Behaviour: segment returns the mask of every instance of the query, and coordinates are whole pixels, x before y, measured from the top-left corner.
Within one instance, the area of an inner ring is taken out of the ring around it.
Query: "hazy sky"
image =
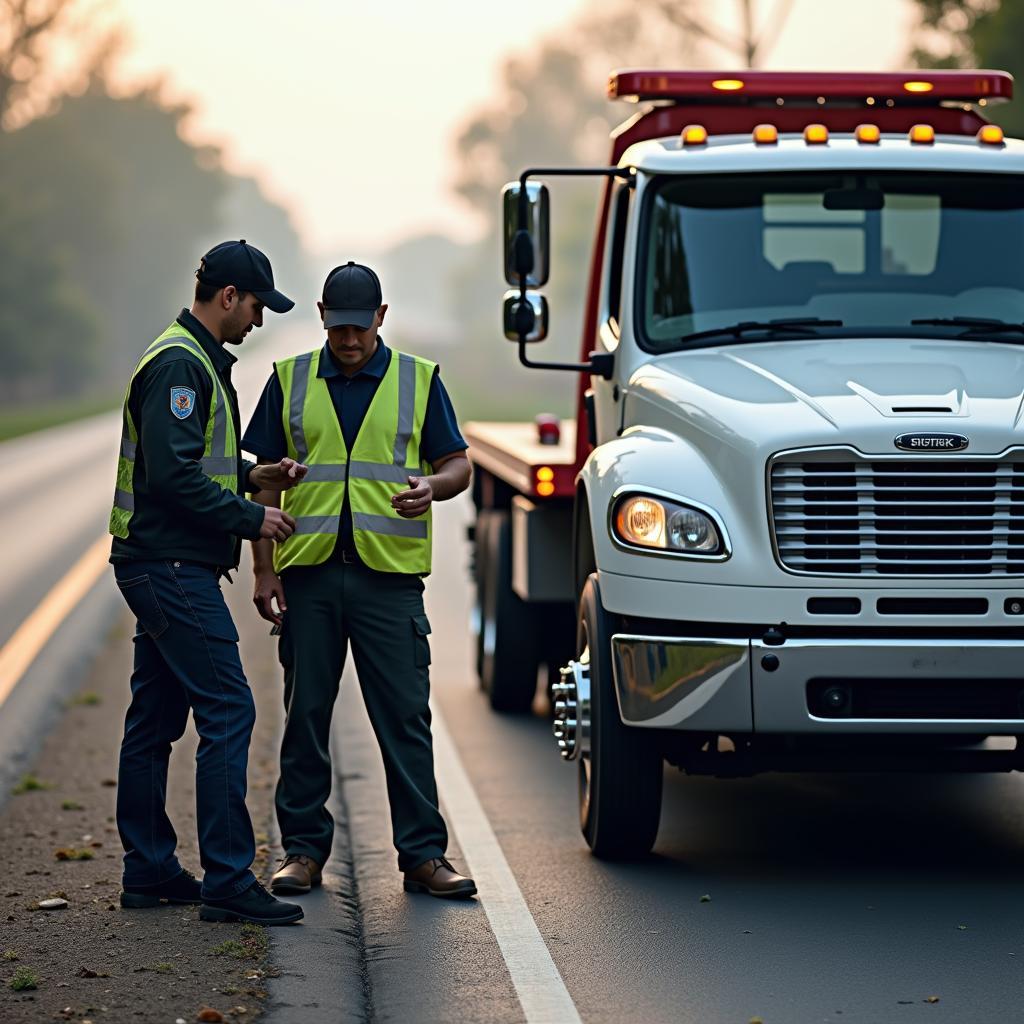
[[[475,228],[469,211],[449,192],[454,134],[469,112],[495,94],[502,57],[565,25],[575,13],[602,0],[517,0],[501,4],[478,0],[178,0],[167,2],[113,0],[132,34],[122,73],[131,78],[165,74],[173,96],[195,104],[190,137],[222,146],[230,169],[255,174],[270,195],[293,211],[296,224],[314,253],[358,250],[368,255],[406,236],[434,228],[466,238]],[[795,0],[786,30],[764,64],[774,68],[884,69],[902,64],[914,12],[909,0]],[[739,5],[735,0],[705,0],[720,28],[735,28]],[[768,13],[778,0],[761,0],[760,11]]]

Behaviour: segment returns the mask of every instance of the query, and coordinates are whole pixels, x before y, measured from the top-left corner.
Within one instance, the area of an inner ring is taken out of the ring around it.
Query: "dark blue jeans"
[[[221,593],[217,573],[211,568],[180,561],[134,561],[114,564],[116,583],[137,620],[130,704],[120,754],[116,820],[124,849],[124,884],[135,886],[158,885],[183,871],[175,855],[177,837],[165,810],[168,763],[172,743],[183,735],[191,708],[200,740],[197,755],[196,786],[197,815],[204,898],[225,899],[246,889],[255,879],[250,869],[255,853],[254,833],[245,803],[248,749],[255,718],[254,702],[239,659],[236,630]]]

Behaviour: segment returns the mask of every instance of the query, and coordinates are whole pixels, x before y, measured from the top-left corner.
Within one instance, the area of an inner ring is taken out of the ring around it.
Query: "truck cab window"
[[[626,185],[620,185],[613,196],[610,221],[611,233],[608,268],[607,295],[608,323],[617,337],[620,329],[622,281],[625,235],[632,189]]]
[[[913,336],[920,332],[910,322],[921,317],[969,317],[1024,321],[1024,190],[1019,176],[885,171],[870,174],[814,173],[668,178],[657,183],[644,207],[638,297],[643,306],[641,345],[656,352],[686,346],[686,335],[749,321],[810,317],[844,322],[830,334]]]

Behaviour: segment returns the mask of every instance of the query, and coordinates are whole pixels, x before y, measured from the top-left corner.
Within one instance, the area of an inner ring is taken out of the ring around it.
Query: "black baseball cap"
[[[335,268],[328,274],[323,290],[322,301],[325,308],[324,328],[353,325],[362,330],[369,328],[377,311],[382,304],[382,292],[379,279],[374,271],[366,266],[351,261]]]
[[[241,291],[251,292],[268,308],[277,313],[285,313],[293,308],[294,302],[275,289],[270,261],[261,251],[242,239],[237,241],[225,241],[210,249],[202,258],[196,276],[200,283],[222,287],[231,285]]]

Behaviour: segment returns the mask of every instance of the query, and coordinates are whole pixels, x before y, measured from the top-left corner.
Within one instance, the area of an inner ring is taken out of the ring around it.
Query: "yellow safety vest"
[[[129,534],[129,525],[134,509],[133,473],[138,440],[138,431],[129,410],[128,400],[133,382],[143,368],[160,353],[171,347],[184,348],[195,356],[211,377],[212,394],[205,434],[205,448],[200,463],[201,471],[222,488],[237,491],[238,444],[225,392],[210,360],[198,340],[175,321],[147,349],[136,366],[125,394],[123,409],[123,429],[117,471],[114,500],[109,522],[109,533],[124,540]]]
[[[299,484],[283,493],[283,509],[297,520],[294,535],[275,547],[274,564],[276,573],[291,566],[312,566],[326,561],[335,548],[346,491],[352,516],[355,548],[364,563],[376,571],[426,575],[431,569],[431,512],[411,520],[399,517],[389,502],[392,496],[408,489],[408,476],[423,476],[428,470],[420,456],[420,440],[435,363],[395,351],[367,411],[351,453],[347,448],[326,380],[317,375],[321,349],[274,363],[283,394],[282,416],[289,456],[309,466],[308,474]]]

